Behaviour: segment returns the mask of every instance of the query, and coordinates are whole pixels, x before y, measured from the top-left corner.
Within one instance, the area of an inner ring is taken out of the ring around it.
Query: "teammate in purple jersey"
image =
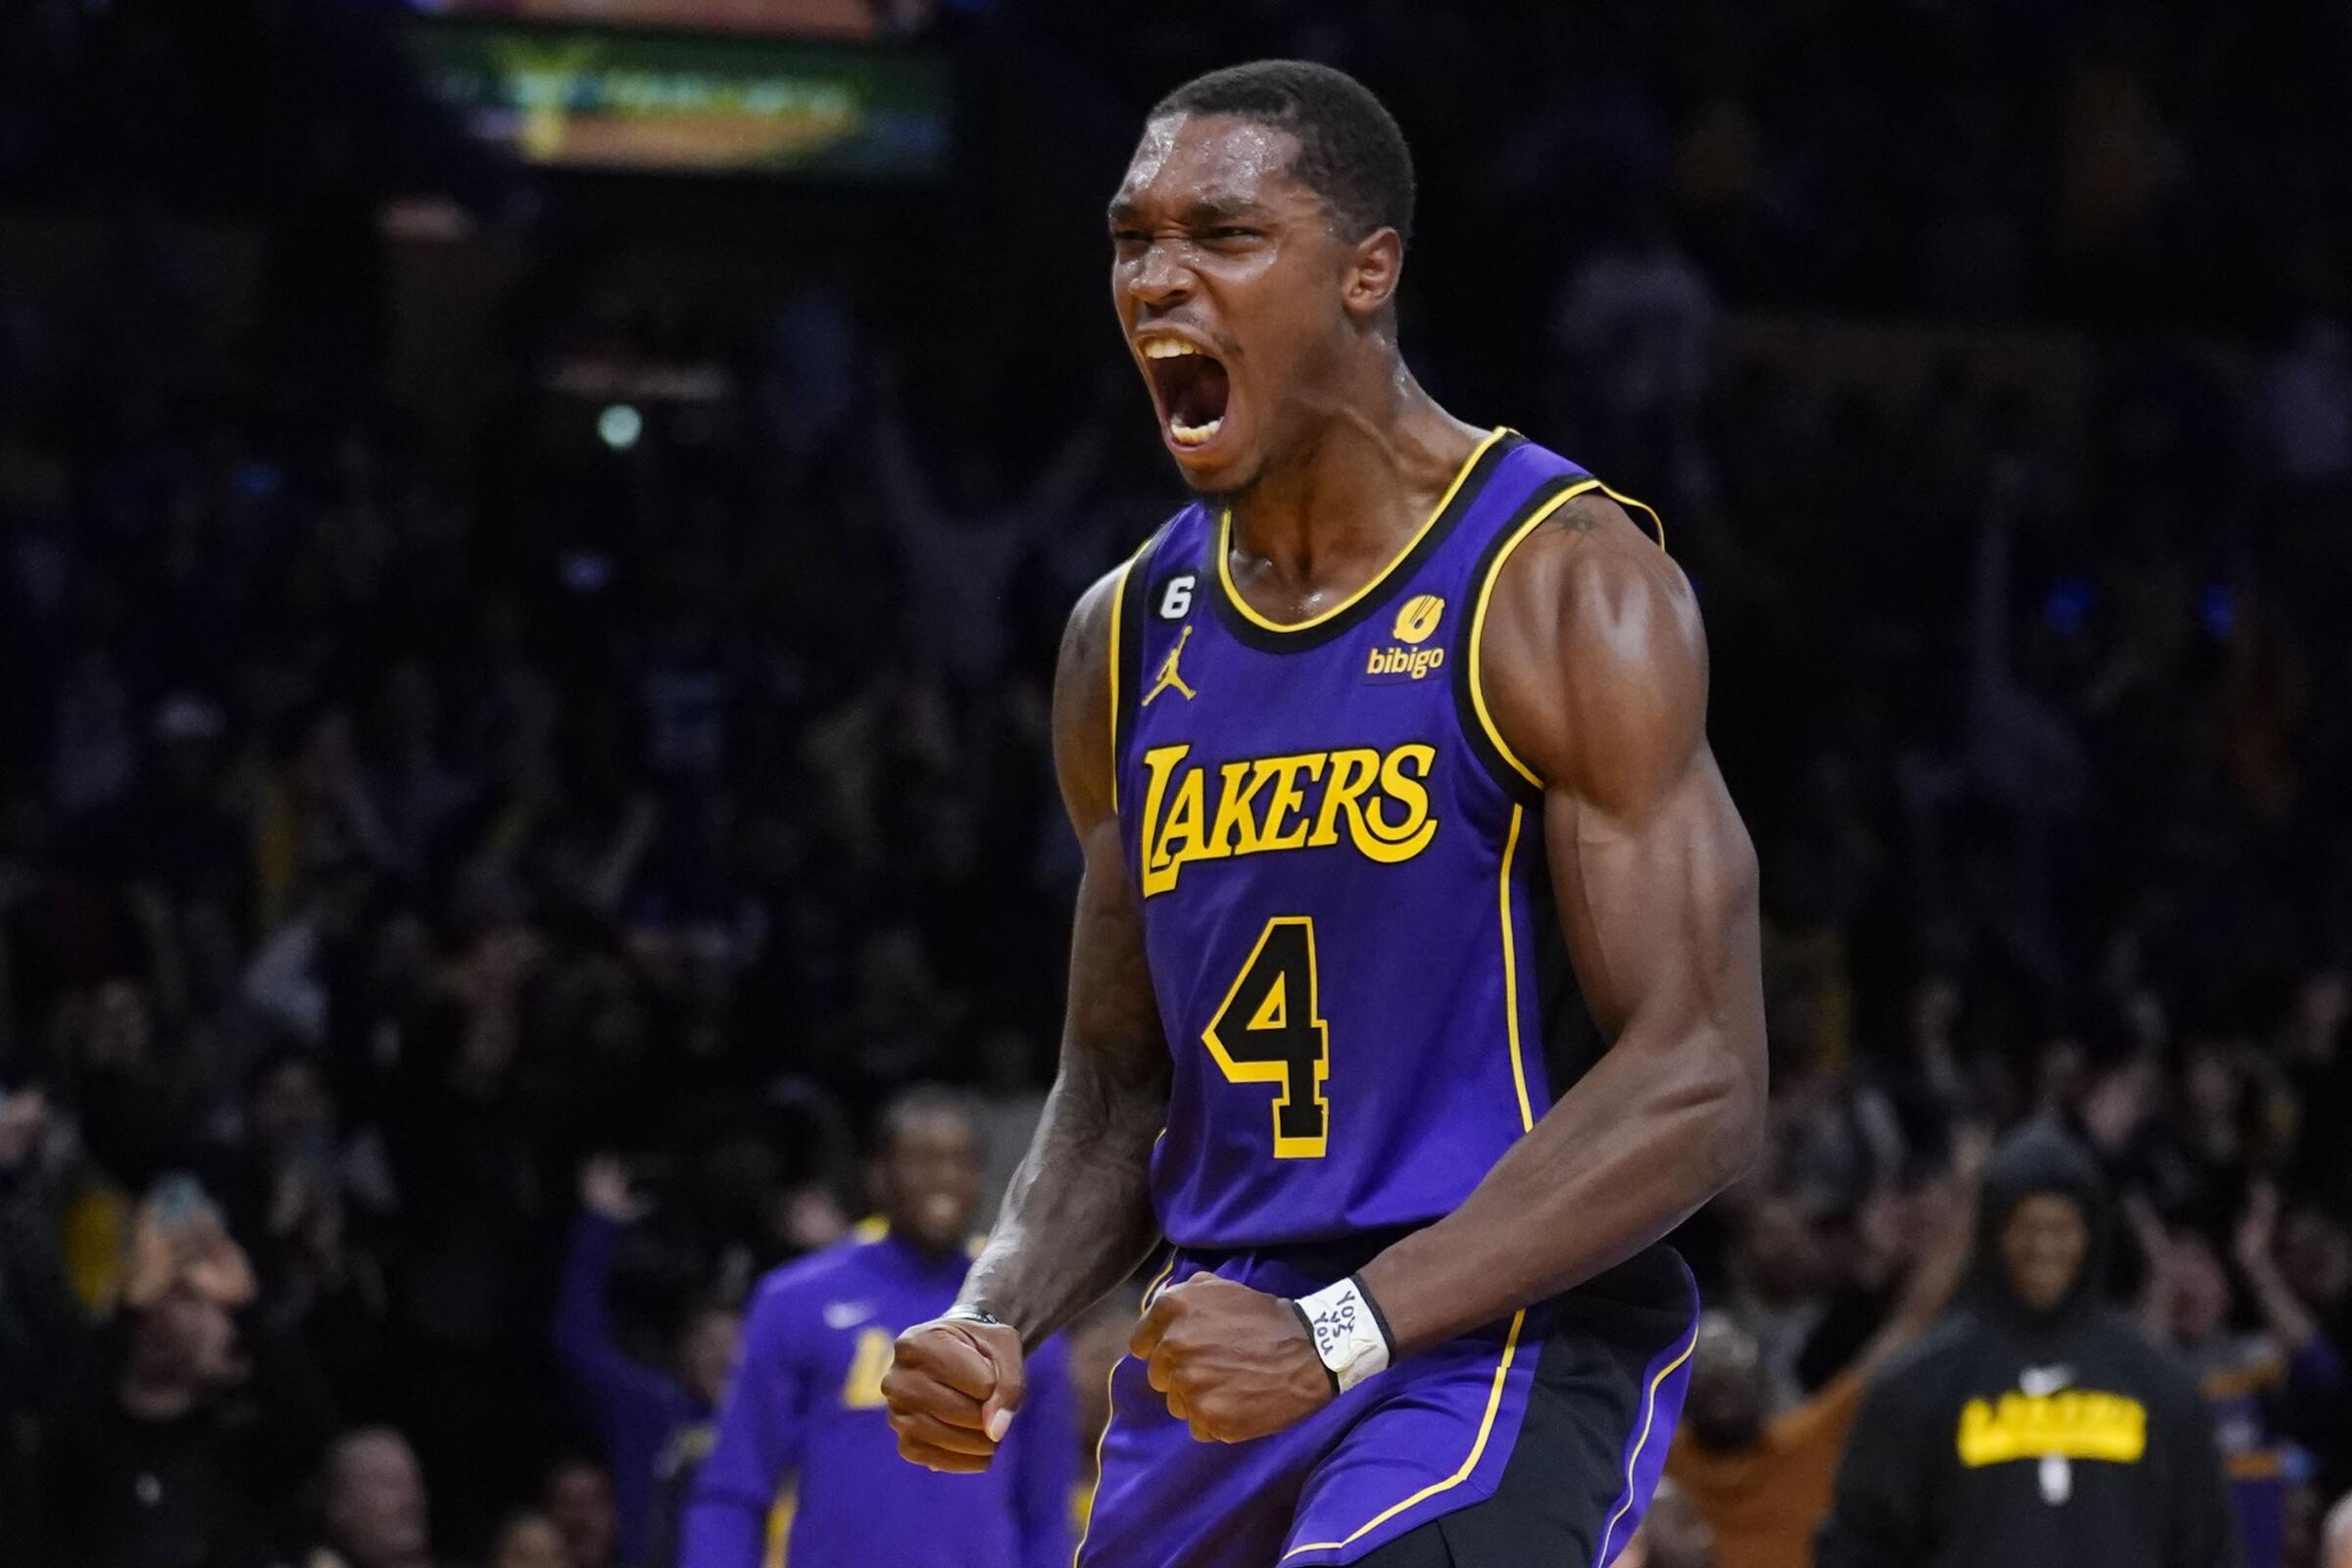
[[[921,1472],[899,1462],[880,1389],[897,1332],[954,1302],[968,1263],[967,1240],[979,1185],[982,1145],[970,1108],[955,1098],[920,1088],[901,1096],[885,1112],[874,1170],[881,1219],[861,1224],[849,1240],[772,1271],[759,1283],[746,1326],[742,1360],[718,1419],[715,1444],[694,1479],[677,1558],[680,1568],[762,1568],[772,1557],[771,1525],[780,1494],[794,1495],[783,1561],[801,1568],[1067,1568],[1075,1428],[1065,1347],[1054,1341],[1032,1353],[1028,1415],[988,1475],[976,1484]]]
[[[1424,394],[1398,357],[1395,301],[1411,222],[1412,165],[1395,122],[1351,77],[1317,66],[1272,61],[1200,77],[1157,105],[1110,209],[1113,300],[1176,462],[1198,498],[1079,604],[1064,641],[1054,702],[1055,765],[1085,855],[1060,1072],[1038,1135],[954,1310],[900,1337],[885,1390],[904,1455],[940,1471],[987,1469],[1023,1400],[1023,1352],[1157,1253],[1146,1314],[1117,1369],[1082,1568],[1429,1568],[1607,1563],[1640,1521],[1677,1415],[1697,1307],[1688,1271],[1659,1238],[1749,1165],[1760,1141],[1765,1083],[1754,856],[1704,739],[1706,651],[1689,585],[1654,539],[1592,475],[1512,433],[1458,422]]]

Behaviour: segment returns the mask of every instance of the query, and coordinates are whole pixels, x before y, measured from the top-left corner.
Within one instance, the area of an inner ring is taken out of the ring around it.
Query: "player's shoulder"
[[[1073,662],[1101,665],[1108,660],[1114,620],[1119,617],[1124,598],[1145,580],[1163,539],[1194,510],[1191,504],[1168,516],[1138,544],[1134,551],[1102,573],[1079,595],[1068,619],[1062,650],[1063,666],[1066,673]]]
[[[1622,644],[1626,630],[1669,632],[1674,643],[1697,644],[1697,603],[1688,578],[1644,520],[1638,520],[1626,502],[1595,482],[1576,487],[1545,511],[1496,567],[1494,613],[1503,619],[1522,617],[1551,623],[1570,636],[1599,635]]]
[[[1474,688],[1483,694],[1507,754],[1523,759],[1529,776],[1555,781],[1577,777],[1607,798],[1649,799],[1653,786],[1680,775],[1702,735],[1708,668],[1704,632],[1690,582],[1651,533],[1634,520],[1627,503],[1591,478],[1572,479],[1561,497],[1532,517],[1494,568],[1476,626]]]
[[[1123,562],[1099,577],[1077,598],[1066,622],[1060,656],[1062,672],[1066,675],[1080,669],[1104,666],[1109,657],[1110,629],[1132,563]]]
[[[1490,673],[1496,662],[1527,664],[1548,681],[1608,690],[1651,690],[1661,696],[1693,680],[1703,687],[1707,644],[1695,595],[1680,567],[1607,495],[1588,492],[1573,496],[1540,523],[1496,570],[1480,654]]]
[[[1522,438],[1511,457],[1536,477],[1533,491],[1521,505],[1495,516],[1499,533],[1487,552],[1480,642],[1541,658],[1568,639],[1591,637],[1623,649],[1629,630],[1647,635],[1663,629],[1674,644],[1696,647],[1699,638],[1695,597],[1686,576],[1665,549],[1665,523],[1647,503],[1613,489],[1600,478],[1553,450]]]

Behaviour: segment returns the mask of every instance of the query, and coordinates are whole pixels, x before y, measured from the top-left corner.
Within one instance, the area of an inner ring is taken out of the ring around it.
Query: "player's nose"
[[[1155,243],[1149,248],[1128,274],[1126,288],[1134,304],[1142,310],[1158,311],[1180,304],[1191,297],[1196,283],[1195,275],[1175,247]]]

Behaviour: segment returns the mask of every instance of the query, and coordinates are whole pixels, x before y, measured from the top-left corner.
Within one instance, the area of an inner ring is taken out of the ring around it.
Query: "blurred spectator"
[[[2262,1326],[2252,1333],[2230,1333],[2233,1299],[2229,1276],[2208,1243],[2193,1231],[2166,1229],[2143,1204],[2134,1209],[2134,1222],[2149,1264],[2143,1310],[2151,1337],[2177,1350],[2197,1378],[2213,1419],[2236,1502],[2248,1568],[2280,1568],[2285,1561],[2289,1489],[2313,1479],[2314,1461],[2296,1442],[2341,1409],[2347,1392],[2343,1358],[2283,1276],[2274,1250],[2278,1195],[2267,1182],[2255,1186],[2234,1237],[2234,1253]]]
[[[633,1410],[628,1432],[663,1431],[648,1480],[591,1388],[676,1387],[682,1323],[847,1230],[853,1126],[915,1077],[945,1074],[983,1094],[995,1187],[1052,1069],[1075,861],[1046,760],[1049,682],[1069,603],[1180,499],[1101,307],[1099,207],[1143,107],[1192,72],[1261,52],[1349,63],[1393,104],[1424,172],[1404,325],[1417,374],[1467,416],[1508,418],[1661,506],[1715,648],[1710,734],[1761,852],[1775,1096],[1770,1168],[1685,1230],[1706,1299],[1755,1337],[1774,1413],[1805,1409],[1886,1323],[1910,1253],[1887,1201],[1944,1164],[1956,1126],[2058,1115],[2168,1222],[2149,1293],[2232,1393],[2214,1411],[2240,1463],[2283,1463],[2286,1520],[2352,1484],[2352,1400],[2301,1398],[2284,1296],[2340,1350],[2352,1338],[2352,568],[2343,18],[2326,8],[1758,5],[1635,0],[1451,11],[1264,0],[1204,24],[1111,29],[1068,0],[1004,0],[906,44],[947,55],[959,95],[957,177],[935,191],[552,178],[500,165],[433,103],[400,48],[405,8],[50,3],[0,7],[0,1552],[39,1567],[47,1458],[123,1425],[120,1369],[157,1310],[124,1305],[139,1200],[168,1172],[196,1172],[254,1277],[211,1408],[256,1419],[309,1470],[313,1364],[344,1420],[395,1422],[422,1458],[441,1550],[470,1561],[580,1435],[609,1462],[624,1541],[669,1542],[710,1426]],[[570,1198],[581,1159],[619,1147],[654,1212],[608,1239],[600,1382],[550,1346],[551,1306],[577,1307]],[[2275,1292],[2225,1223],[2276,1182]],[[916,274],[945,234],[1019,235],[960,250],[952,283]],[[607,447],[595,416],[622,396],[643,417],[633,446]],[[2251,1537],[2272,1483],[2240,1477]]]
[[[2084,1150],[2054,1128],[2034,1123],[2003,1140],[1986,1166],[1977,1236],[1977,1285],[1968,1301],[1924,1342],[1881,1370],[1857,1414],[1817,1556],[1822,1568],[1957,1568],[2049,1564],[2056,1568],[2234,1568],[2242,1559],[2211,1424],[2190,1381],[2150,1347],[2102,1300],[2111,1214],[2104,1182]]]
[[[613,1252],[625,1229],[647,1213],[620,1160],[601,1156],[584,1164],[579,1181],[580,1206],[558,1298],[555,1332],[556,1348],[582,1405],[596,1423],[611,1469],[611,1501],[617,1518],[617,1539],[600,1558],[581,1557],[575,1568],[601,1568],[607,1557],[634,1565],[670,1551],[678,1517],[674,1496],[691,1484],[688,1450],[708,1452],[708,1423],[735,1366],[741,1328],[739,1313],[705,1303],[681,1314],[666,1370],[631,1359],[617,1342],[607,1299]],[[549,1513],[561,1521],[567,1517],[550,1503]]]
[[[398,1432],[381,1427],[358,1429],[336,1440],[325,1455],[321,1512],[322,1540],[305,1568],[434,1568],[435,1560],[430,1542],[428,1502],[422,1473],[414,1451]]]
[[[310,1341],[335,1363],[366,1359],[373,1346],[382,1289],[372,1259],[361,1254],[350,1237],[359,1201],[352,1197],[338,1146],[334,1102],[318,1053],[309,1048],[288,1046],[263,1054],[249,1070],[236,1124],[211,1143],[208,1183],[220,1197],[230,1229],[255,1262],[263,1310],[272,1322],[304,1325]]]
[[[2352,341],[2339,318],[2316,312],[2302,322],[2266,369],[2262,412],[2269,458],[2283,480],[2297,489],[2341,492],[2352,485]]]
[[[1696,480],[1694,439],[1698,410],[1712,371],[1718,310],[1713,288],[1690,255],[1677,244],[1660,210],[1644,203],[1593,249],[1564,284],[1552,318],[1552,335],[1573,385],[1566,401],[1587,463],[1629,475],[1627,482],[1679,496]]]
[[[995,609],[1011,600],[1014,571],[1025,564],[1036,540],[1047,528],[1062,523],[1091,481],[1104,443],[1100,412],[1090,407],[1021,495],[1009,491],[1010,476],[1000,471],[1005,450],[992,443],[973,444],[962,452],[949,500],[940,500],[924,475],[923,459],[908,433],[900,369],[886,358],[878,370],[873,425],[875,482],[883,504],[881,518],[895,542],[911,600],[906,616],[932,660],[963,690],[984,689],[1001,676],[1006,650],[1006,622]],[[977,390],[984,374],[962,365],[958,377]]]
[[[1660,1482],[1639,1530],[1616,1561],[1619,1568],[1719,1568],[1720,1562],[1712,1530],[1697,1507],[1680,1486],[1670,1478]]]
[[[52,1130],[47,1095],[38,1084],[0,1082],[0,1558],[37,1561],[38,1490],[34,1464],[40,1418],[69,1365],[72,1350],[85,1335],[84,1319],[66,1280],[62,1253],[44,1187],[43,1152]]]
[[[1887,1317],[1851,1362],[1800,1404],[1775,1412],[1757,1344],[1728,1313],[1711,1312],[1703,1319],[1694,1344],[1691,1380],[1665,1472],[1709,1527],[1721,1568],[1807,1568],[1813,1557],[1813,1536],[1829,1505],[1835,1474],[1868,1381],[1882,1364],[1918,1339],[1944,1309],[1966,1269],[1972,1250],[1976,1171],[1966,1168],[1909,1204],[1909,1228],[1917,1241],[1909,1272]]]
[[[135,886],[157,886],[176,896],[220,895],[240,885],[246,849],[244,834],[224,799],[222,771],[226,716],[215,703],[201,694],[182,692],[168,697],[154,710],[146,768],[123,797],[104,803],[68,829],[96,869]]]
[[[1001,1198],[1028,1148],[1044,1108],[1045,1095],[1041,1087],[1038,1054],[1033,1040],[1022,1031],[1005,1025],[985,1029],[978,1040],[979,1079],[973,1103],[989,1157],[979,1185],[979,1204],[975,1218],[983,1230],[993,1225]]]
[[[1830,1276],[1823,1244],[1792,1195],[1768,1192],[1754,1195],[1740,1218],[1729,1270],[1731,1289],[1724,1295],[1745,1333],[1755,1341],[1759,1370],[1768,1381],[1773,1403],[1783,1402],[1797,1392],[1795,1369],[1801,1349],[1820,1324]]]
[[[499,1528],[485,1562],[487,1568],[572,1568],[563,1536],[556,1524],[543,1513],[525,1511],[513,1516]]]
[[[568,1568],[612,1568],[616,1561],[617,1523],[612,1476],[603,1465],[581,1457],[560,1459],[548,1472],[541,1490],[541,1510],[555,1525],[564,1548]]]
[[[899,1332],[951,1306],[968,1265],[982,1152],[974,1116],[962,1100],[918,1088],[895,1100],[882,1117],[872,1179],[882,1218],[851,1241],[772,1274],[760,1283],[747,1325],[742,1368],[721,1414],[718,1441],[697,1483],[680,1559],[684,1568],[752,1568],[761,1561],[768,1519],[788,1479],[796,1484],[786,1557],[800,1568],[847,1568],[883,1561],[913,1568],[1057,1568],[1069,1559],[1074,1421],[1065,1348],[1052,1340],[1028,1357],[1023,1404],[990,1470],[974,1477],[936,1474],[902,1461],[880,1390]]]
[[[123,1290],[124,1320],[69,1398],[50,1438],[44,1492],[57,1557],[92,1568],[205,1568],[248,1562],[262,1553],[278,1523],[288,1475],[299,1473],[327,1425],[322,1394],[297,1343],[268,1335],[245,1344],[234,1314],[255,1298],[254,1276],[209,1200],[183,1176],[161,1182],[134,1217]]]
[[[2352,1494],[2348,1494],[2337,1502],[2328,1515],[2324,1525],[2322,1568],[2352,1568]]]

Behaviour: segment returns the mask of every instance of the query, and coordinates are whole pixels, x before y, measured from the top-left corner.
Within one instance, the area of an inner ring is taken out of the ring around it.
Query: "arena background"
[[[682,1302],[725,1297],[858,1217],[866,1122],[889,1091],[925,1078],[968,1086],[1008,1169],[1052,1067],[1074,861],[1043,744],[1051,658],[1070,601],[1178,500],[1105,308],[1102,208],[1152,99],[1197,70],[1268,54],[1345,65],[1387,98],[1416,148],[1422,208],[1405,292],[1406,354],[1450,409],[1527,430],[1658,507],[1709,620],[1715,748],[1761,850],[1775,1115],[1770,1166],[1684,1232],[1708,1293],[1756,1331],[1786,1398],[1826,1379],[1888,1309],[1923,1228],[1907,1221],[1961,1127],[2067,1117],[2146,1214],[2113,1284],[2164,1324],[2184,1249],[2219,1266],[2234,1367],[2272,1353],[2250,1246],[2340,1346],[2352,1328],[2348,624],[2352,477],[2345,8],[2055,0],[1109,7],[1058,0],[354,3],[10,0],[0,7],[0,1560],[79,1567],[57,1467],[119,1459],[107,1399],[145,1231],[209,1197],[260,1281],[237,1400],[270,1435],[265,1485],[210,1480],[287,1562],[318,1543],[312,1471],[333,1432],[388,1422],[422,1455],[439,1560],[472,1561],[563,1459],[602,1460],[550,1336],[586,1160],[620,1156],[628,1193],[608,1297],[622,1344],[650,1360]],[[2233,1452],[2283,1477],[2284,1564],[2315,1563],[2314,1515],[2352,1481],[2342,1404],[2255,1416]]]

